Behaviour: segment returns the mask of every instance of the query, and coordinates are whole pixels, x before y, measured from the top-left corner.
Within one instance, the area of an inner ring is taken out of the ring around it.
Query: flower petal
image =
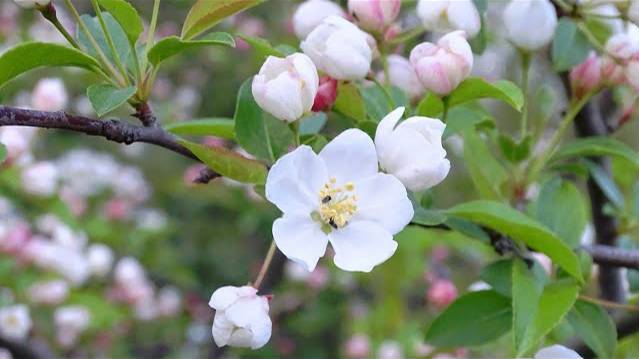
[[[397,243],[393,239],[391,233],[382,226],[373,221],[353,221],[342,228],[334,231],[329,234],[329,239],[335,251],[334,261],[337,267],[347,271],[353,271],[370,272],[375,266],[384,262],[393,255],[397,247]]]
[[[356,192],[358,197],[357,206],[357,211],[352,221],[366,220],[375,222],[383,226],[386,230],[392,234],[399,232],[412,220],[414,213],[412,204],[409,199],[404,185],[397,179],[391,175],[380,173],[356,183]]]
[[[392,132],[404,113],[405,109],[404,107],[399,107],[394,110],[386,115],[380,122],[377,127],[375,135],[375,145],[379,146],[379,143],[389,136]]]
[[[233,322],[229,321],[225,314],[221,309],[215,313],[215,317],[213,323],[212,330],[212,334],[215,342],[218,347],[222,347],[228,344],[234,329]]]
[[[280,251],[290,259],[304,266],[307,271],[313,271],[320,257],[324,255],[328,241],[327,235],[321,229],[319,224],[311,219],[310,216],[296,216],[286,215],[274,221],[272,231],[275,242]]]
[[[329,176],[334,176],[338,183],[353,181],[371,176],[378,172],[377,158],[377,154],[372,140],[367,134],[358,129],[350,129],[343,132],[325,146],[320,153],[319,156],[324,160]]]
[[[326,167],[324,163],[318,155],[314,153],[309,146],[300,146],[295,150],[279,159],[270,170],[267,178],[265,190],[266,198],[277,206],[284,213],[295,213],[306,215],[310,214],[318,205],[318,196],[320,188],[326,183],[328,179]]]
[[[224,310],[236,301],[241,295],[246,294],[240,292],[246,292],[246,288],[252,288],[250,287],[243,287],[241,288],[233,286],[223,286],[225,287],[218,288],[212,295],[209,302],[210,307],[216,310]],[[254,291],[253,294],[257,294],[257,290],[253,288]]]

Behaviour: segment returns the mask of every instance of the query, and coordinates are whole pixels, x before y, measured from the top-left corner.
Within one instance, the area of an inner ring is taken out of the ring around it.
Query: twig
[[[207,184],[211,181],[216,178],[221,177],[221,175],[214,171],[208,168],[203,168],[200,172],[198,176],[193,181],[193,183],[200,184]]]

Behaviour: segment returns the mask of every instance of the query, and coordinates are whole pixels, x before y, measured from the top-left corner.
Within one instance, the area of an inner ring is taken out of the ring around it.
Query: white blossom
[[[33,91],[32,95],[31,104],[34,109],[45,111],[58,111],[62,110],[66,107],[68,100],[68,95],[62,80],[58,78],[44,78],[39,81]]]
[[[344,12],[339,5],[331,1],[325,0],[308,0],[299,5],[292,18],[293,28],[296,35],[300,40],[302,40],[327,17],[332,15],[344,17]]]
[[[306,113],[310,111],[317,93],[319,84],[319,79],[316,67],[308,56],[300,53],[296,53],[283,58],[269,56],[252,82],[252,90],[253,96],[260,108],[281,120],[288,122],[292,122],[299,119]]]
[[[445,126],[440,120],[426,117],[410,117],[397,125],[405,110],[403,107],[399,107],[384,117],[377,127],[375,141],[379,162],[382,169],[395,176],[411,191],[423,191],[440,183],[447,175],[450,169],[450,163],[446,158],[446,153],[441,141]]]
[[[583,359],[579,354],[572,350],[560,345],[554,345],[540,349],[534,356],[534,359]]]
[[[75,343],[79,335],[89,327],[91,315],[86,307],[79,305],[71,305],[56,309],[54,313],[54,322],[56,329],[56,336],[58,343],[64,347],[70,347]]]
[[[535,51],[547,45],[552,40],[557,22],[557,15],[553,4],[547,0],[512,0],[504,10],[503,17],[506,33],[510,41],[516,46],[524,50],[531,51]]]
[[[114,257],[113,252],[109,247],[103,244],[92,244],[87,250],[87,259],[89,263],[90,270],[92,274],[98,277],[103,277],[107,275],[111,269],[113,264]]]
[[[387,57],[389,72],[389,77],[390,83],[405,92],[409,98],[414,99],[420,98],[423,94],[425,90],[418,78],[415,69],[408,59],[396,54],[392,54]],[[377,78],[382,81],[385,80],[383,72],[379,72]]]
[[[328,143],[318,155],[309,146],[301,146],[278,160],[269,172],[266,183],[266,198],[283,212],[283,216],[273,223],[273,236],[278,247],[288,258],[305,266],[308,271],[313,270],[330,241],[335,252],[334,262],[339,268],[349,271],[369,271],[392,256],[398,246],[392,236],[403,229],[413,217],[413,208],[403,185],[393,176],[378,172],[377,156],[373,142],[362,130],[351,129],[344,132]]]
[[[216,310],[212,331],[213,337],[216,344],[221,347],[227,345],[237,347],[249,347],[253,349],[258,349],[265,345],[270,338],[272,329],[271,319],[268,314],[269,308],[268,300],[264,297],[257,295],[257,289],[247,286],[240,287],[226,286],[218,289],[213,293],[209,302],[209,306]]]
[[[0,308],[0,335],[13,340],[25,340],[31,328],[32,323],[28,307],[22,304],[14,305]]]
[[[29,287],[28,292],[30,301],[34,303],[52,305],[59,304],[67,298],[69,291],[69,285],[63,280],[52,280],[44,282],[38,282]]]
[[[333,78],[340,80],[354,80],[363,79],[369,72],[373,54],[369,40],[369,35],[362,31],[355,25],[338,16],[329,16],[307,36],[300,46],[306,55],[310,57],[318,69],[324,72]]]
[[[40,161],[42,162],[35,163],[24,168],[21,174],[21,178],[23,189],[28,193],[39,196],[47,197],[51,196],[56,192],[58,181],[58,171],[55,165],[51,162],[45,161]]]
[[[417,14],[421,20],[425,28],[430,31],[436,31],[442,33],[458,30],[462,30],[466,32],[469,37],[474,37],[479,31],[481,27],[481,23],[479,14],[472,0],[419,0],[417,7]]]

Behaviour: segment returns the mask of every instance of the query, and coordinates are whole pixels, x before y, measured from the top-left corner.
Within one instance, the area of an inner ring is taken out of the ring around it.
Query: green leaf
[[[498,143],[500,147],[502,153],[506,159],[513,163],[518,163],[522,161],[527,158],[530,153],[531,142],[532,140],[532,136],[528,135],[520,142],[516,142],[510,135],[500,134],[498,137]]]
[[[494,262],[483,268],[480,274],[481,279],[492,287],[492,289],[502,295],[509,297],[512,295],[512,285],[513,259],[503,259]]]
[[[529,326],[525,329],[525,333],[518,348],[516,357],[523,357],[526,353],[539,343],[541,339],[555,327],[571,309],[577,298],[579,291],[579,287],[571,281],[559,281],[550,284],[545,287],[539,299],[538,305],[531,317],[532,319]]]
[[[543,224],[553,231],[568,245],[573,248],[579,247],[582,233],[588,220],[588,214],[586,204],[579,190],[570,182],[555,178],[555,179],[545,182],[541,188],[536,207],[536,218]]]
[[[111,14],[105,12],[102,15],[108,31],[113,41],[118,57],[123,64],[127,64],[131,56],[131,50],[128,37],[120,25]],[[96,41],[101,50],[112,64],[116,64],[114,56],[102,30],[99,19],[85,14],[81,16],[81,19],[88,29]],[[98,54],[93,45],[82,30],[78,28],[76,30],[78,41],[88,54],[98,59]]]
[[[476,131],[470,130],[466,130],[461,133],[464,139],[464,159],[474,185],[482,198],[487,199],[502,199],[502,186],[508,178],[508,174],[504,168],[490,152],[484,140],[480,138]]]
[[[0,143],[0,163],[1,165],[3,161],[4,162],[7,157],[7,153],[8,154],[6,146],[4,144]]]
[[[454,134],[469,130],[473,130],[477,128],[495,128],[495,121],[491,114],[489,113],[479,105],[475,103],[470,103],[458,106],[453,108],[448,112],[446,120],[446,127],[443,136],[443,140]]]
[[[447,216],[444,224],[453,230],[465,235],[471,238],[477,239],[488,244],[490,243],[490,236],[480,227],[474,223],[461,218],[451,216]]]
[[[613,34],[614,30],[610,24],[612,22],[607,22],[602,19],[590,17],[585,17],[584,22],[585,26],[599,43],[600,44],[605,44],[612,34]]]
[[[584,163],[588,169],[593,180],[599,187],[603,192],[608,199],[613,204],[618,208],[623,208],[625,200],[623,195],[621,191],[616,184],[610,175],[600,166],[592,161],[584,160]]]
[[[556,28],[552,45],[552,58],[553,66],[556,71],[566,71],[585,60],[591,48],[587,38],[579,29],[575,21],[566,17],[562,17],[559,22]]]
[[[333,107],[333,110],[357,121],[364,121],[366,118],[366,110],[362,96],[357,86],[352,83],[339,82],[336,100]]]
[[[535,250],[544,253],[567,272],[578,280],[583,282],[579,260],[575,253],[555,234],[544,226],[522,213],[503,203],[491,201],[472,201],[452,207],[446,213],[470,220],[509,236],[516,240],[521,242]]]
[[[301,139],[301,144],[305,145],[309,145],[313,150],[314,152],[319,153],[328,142],[328,141],[324,136],[317,134],[314,134],[310,135],[302,135],[300,139]]]
[[[466,102],[484,98],[492,98],[500,100],[506,103],[518,111],[521,111],[524,101],[524,97],[520,88],[510,81],[502,80],[490,83],[481,78],[475,77],[470,77],[465,80],[449,95],[448,102],[450,108]]]
[[[617,342],[617,333],[616,326],[606,311],[598,305],[584,301],[578,300],[567,316],[568,321],[578,336],[582,338],[587,345],[596,353],[597,357],[604,358],[613,358]]]
[[[224,176],[243,183],[264,184],[267,176],[267,170],[265,166],[258,161],[246,158],[235,152],[222,147],[215,147],[205,146],[184,140],[178,140],[178,142],[186,147],[190,150],[203,162],[211,169]]]
[[[317,112],[309,115],[300,119],[299,132],[300,135],[316,134],[320,132],[325,125],[327,121],[327,117],[326,113],[322,112]]]
[[[376,131],[378,123],[374,121],[370,120],[365,120],[357,123],[357,128],[361,129],[363,131],[367,134],[372,138],[376,137],[375,136]]]
[[[419,103],[417,106],[416,114],[419,116],[435,117],[442,113],[444,107],[443,102],[441,98],[429,92]]]
[[[238,94],[234,119],[235,121],[235,131],[238,142],[243,149],[261,159],[273,162],[283,154],[287,152],[288,148],[294,142],[293,133],[289,128],[285,122],[277,119],[260,109],[253,97],[251,87],[251,83],[252,79],[248,79],[241,87]]]
[[[41,67],[48,66],[73,66],[83,68],[92,71],[99,67],[99,63],[93,58],[75,49],[55,44],[36,42],[27,42],[12,48],[0,55],[0,86],[2,86],[12,79],[30,70]]]
[[[188,13],[183,25],[181,37],[187,40],[192,38],[211,28],[224,19],[249,8],[260,4],[263,0],[197,0]]]
[[[233,38],[230,34],[223,32],[214,32],[216,33],[211,33],[197,40],[183,40],[175,36],[164,38],[156,43],[149,51],[147,56],[150,63],[156,66],[163,61],[184,51],[195,48],[219,45],[224,46],[235,47],[235,42]]]
[[[168,131],[177,135],[188,135],[211,136],[215,136],[231,140],[235,139],[234,127],[235,125],[233,119],[221,118],[208,118],[204,119],[198,119],[185,121],[175,122],[163,127]]]
[[[441,224],[445,222],[447,218],[441,211],[429,209],[426,209],[422,207],[415,208],[413,219],[411,221],[412,223],[419,224],[426,226],[435,226]]]
[[[134,7],[125,0],[99,0],[100,6],[107,10],[115,19],[119,23],[126,34],[129,41],[132,45],[136,43],[140,35],[144,30],[142,21]]]
[[[378,123],[385,116],[394,108],[394,104],[390,103],[384,89],[374,82],[373,84],[365,86],[360,86],[360,92],[363,99],[367,116],[370,120]]]
[[[447,308],[441,315],[436,318],[428,330],[425,339],[427,343],[440,347],[474,346],[492,341],[500,337],[510,329],[512,318],[510,300],[494,291],[488,290],[469,293],[460,297]]]
[[[95,85],[91,85],[87,90],[87,95],[98,117],[101,117],[117,108],[127,102],[127,100],[133,96],[136,91],[136,87],[132,86],[121,89],[108,84],[97,84]]]
[[[269,56],[282,57],[287,56],[284,53],[272,46],[268,40],[262,38],[250,36],[242,34],[237,34],[240,38],[253,47],[260,57],[265,58]]]
[[[517,351],[521,346],[528,327],[532,321],[541,296],[544,288],[545,280],[543,273],[543,269],[539,268],[539,264],[534,264],[532,268],[528,268],[527,264],[521,260],[514,260],[512,267],[512,300],[513,322],[513,340]]]
[[[624,143],[609,137],[590,137],[588,138],[578,139],[561,147],[553,156],[554,161],[572,157],[601,156],[615,156],[627,160],[639,169],[639,152],[634,150]]]

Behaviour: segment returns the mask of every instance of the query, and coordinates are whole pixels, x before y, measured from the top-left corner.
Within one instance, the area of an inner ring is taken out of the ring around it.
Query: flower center
[[[319,193],[319,220],[324,223],[323,230],[328,233],[333,229],[341,228],[345,226],[357,210],[357,197],[355,193],[355,188],[353,182],[348,182],[341,187],[336,185],[336,180],[333,176],[322,188]]]

